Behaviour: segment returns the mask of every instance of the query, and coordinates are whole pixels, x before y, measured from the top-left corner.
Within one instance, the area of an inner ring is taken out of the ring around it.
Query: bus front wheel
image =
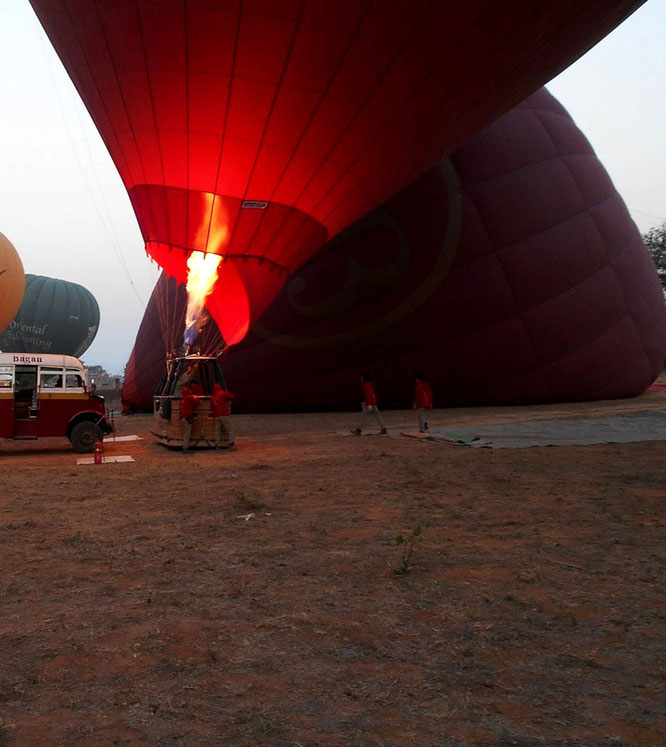
[[[91,453],[94,449],[95,442],[102,440],[102,431],[95,423],[88,421],[84,421],[75,425],[72,430],[70,436],[70,441],[75,451],[79,453]]]

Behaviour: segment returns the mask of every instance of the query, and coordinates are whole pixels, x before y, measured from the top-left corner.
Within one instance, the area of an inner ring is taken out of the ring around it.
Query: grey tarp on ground
[[[438,428],[431,433],[435,436],[452,436],[479,437],[470,446],[492,448],[520,448],[541,446],[587,445],[605,443],[625,443],[658,440],[666,440],[666,410],[654,410],[623,416],[607,418],[578,419],[534,420],[524,422],[504,423],[445,429]]]

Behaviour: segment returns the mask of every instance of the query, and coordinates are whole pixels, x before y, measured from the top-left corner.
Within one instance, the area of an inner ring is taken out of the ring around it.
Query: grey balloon
[[[66,354],[80,357],[91,345],[99,329],[100,315],[98,303],[90,291],[77,283],[36,275],[26,274],[25,296],[17,314],[0,336],[0,350],[13,352]]]

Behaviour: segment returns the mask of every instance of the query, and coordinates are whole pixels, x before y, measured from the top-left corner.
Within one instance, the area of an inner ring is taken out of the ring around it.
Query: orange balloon
[[[0,331],[4,330],[17,313],[23,299],[25,287],[25,279],[23,265],[16,250],[9,240],[0,232]]]

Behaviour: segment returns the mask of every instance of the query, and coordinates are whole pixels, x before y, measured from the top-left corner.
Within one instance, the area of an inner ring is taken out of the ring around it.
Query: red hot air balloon
[[[542,89],[478,134],[470,142],[330,242],[288,282],[242,342],[225,354],[225,373],[242,409],[255,411],[347,409],[357,401],[359,371],[375,372],[383,406],[409,407],[415,370],[425,370],[434,386],[438,405],[585,400],[640,394],[660,372],[666,352],[666,314],[658,278],[637,229],[592,148],[560,103]],[[157,282],[129,362],[122,397],[135,408],[151,408],[151,397],[163,368],[165,326],[156,310],[165,297],[184,314],[185,293],[163,279]],[[204,331],[214,340],[214,324]]]
[[[552,0],[546,4],[525,0],[429,0],[214,0],[113,0],[30,0],[92,116],[118,168],[133,203],[149,255],[181,283],[187,276],[186,261],[194,251],[224,256],[215,287],[206,302],[228,345],[239,341],[293,271],[331,237],[389,197],[466,139],[573,61],[641,4],[641,0]]]

